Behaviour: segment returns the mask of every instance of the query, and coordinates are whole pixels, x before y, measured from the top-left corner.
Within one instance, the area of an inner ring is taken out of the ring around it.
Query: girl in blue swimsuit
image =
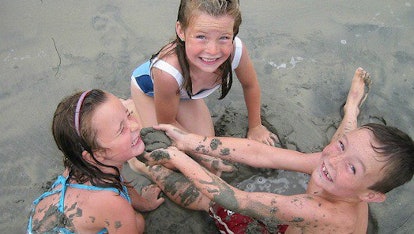
[[[57,147],[62,151],[65,170],[57,179],[49,190],[34,201],[27,228],[27,233],[110,233],[114,232],[123,233],[143,233],[145,223],[143,217],[138,211],[149,211],[158,207],[164,200],[158,197],[161,189],[152,185],[144,188],[141,195],[127,182],[121,177],[121,171],[124,163],[142,153],[145,147],[140,135],[141,124],[127,109],[118,98],[111,94],[100,90],[90,90],[67,97],[58,106],[53,117],[52,131]]]

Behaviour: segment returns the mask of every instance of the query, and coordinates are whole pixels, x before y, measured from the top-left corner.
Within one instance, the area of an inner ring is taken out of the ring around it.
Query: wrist
[[[252,130],[257,129],[263,126],[261,123],[256,124],[258,123],[256,123],[248,126],[248,130]]]

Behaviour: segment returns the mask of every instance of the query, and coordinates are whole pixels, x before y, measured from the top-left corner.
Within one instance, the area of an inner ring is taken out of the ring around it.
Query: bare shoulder
[[[82,213],[87,219],[92,220],[96,223],[103,225],[105,225],[112,222],[114,225],[116,222],[120,222],[129,215],[134,215],[134,210],[131,204],[123,197],[117,193],[112,191],[90,191],[89,195],[84,197],[84,199],[78,201],[79,205],[78,208],[83,210],[78,213]]]

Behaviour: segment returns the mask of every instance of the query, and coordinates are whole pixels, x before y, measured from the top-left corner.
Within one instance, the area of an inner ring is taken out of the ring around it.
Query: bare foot
[[[347,113],[355,113],[357,117],[358,116],[360,109],[360,108],[366,99],[368,95],[372,81],[371,81],[369,73],[364,70],[364,69],[360,67],[356,69],[347,98],[346,103],[344,106],[344,112]]]

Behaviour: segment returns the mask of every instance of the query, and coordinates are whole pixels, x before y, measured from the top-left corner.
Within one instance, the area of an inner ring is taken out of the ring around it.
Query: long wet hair
[[[233,39],[238,33],[242,20],[239,5],[239,0],[181,0],[178,12],[177,22],[179,22],[184,31],[188,27],[194,15],[200,12],[205,13],[211,16],[221,16],[228,15],[234,18]],[[189,65],[185,50],[185,42],[181,40],[176,33],[176,38],[151,57],[151,60],[159,55],[161,51],[165,49],[167,52],[161,57],[171,54],[175,52],[177,56],[181,68],[184,81],[181,88],[184,88],[190,97],[192,96],[192,83],[190,75]],[[233,76],[231,64],[231,55],[218,69],[221,76],[221,96],[217,99],[223,99],[228,93],[231,88],[233,80]]]
[[[97,107],[109,100],[107,94],[101,90],[95,89],[88,92],[83,100],[80,104],[79,117],[79,136],[75,127],[75,114],[77,103],[83,92],[80,92],[65,98],[59,103],[54,114],[52,126],[52,131],[54,139],[59,149],[63,154],[63,160],[64,166],[68,169],[69,173],[68,181],[74,181],[77,183],[82,184],[89,181],[92,185],[100,187],[113,187],[117,189],[121,192],[124,184],[121,180],[119,169],[117,167],[103,164],[96,159],[93,153],[93,150],[102,149],[96,141],[96,129],[93,129],[91,121]],[[83,158],[82,153],[85,149],[97,165],[113,169],[113,173],[103,173],[100,169]]]
[[[407,134],[394,127],[371,123],[362,126],[362,127],[371,131],[374,136],[376,144],[372,146],[374,150],[379,155],[375,158],[379,161],[386,162],[386,164],[383,169],[383,179],[377,182],[368,188],[370,189],[384,193],[386,193],[399,186],[404,184],[412,179],[414,172],[414,142]]]

